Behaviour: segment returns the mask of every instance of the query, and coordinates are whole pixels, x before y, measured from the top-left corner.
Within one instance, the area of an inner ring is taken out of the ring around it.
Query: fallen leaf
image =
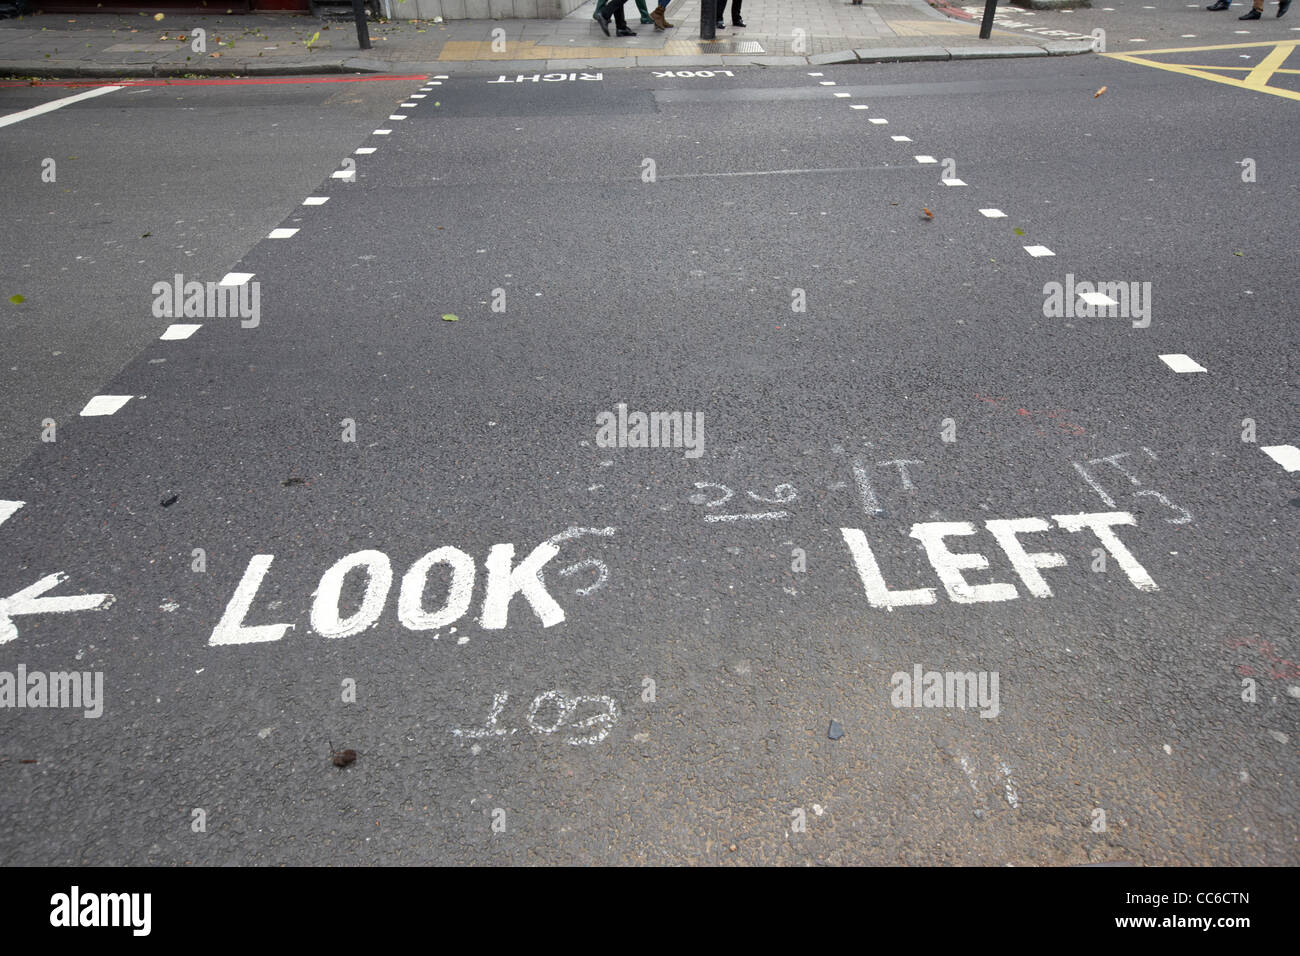
[[[443,314],[441,318],[445,321],[450,321],[452,322],[459,321],[459,317],[453,314]]]
[[[147,238],[151,236],[151,232],[147,232],[143,234],[142,234],[141,238]]]
[[[1243,253],[1239,251],[1237,251],[1233,252],[1234,256],[1243,257]]]
[[[923,207],[923,212],[927,219],[934,219],[934,214],[927,208]]]
[[[1016,235],[1023,237],[1025,234],[1023,229],[1017,227],[1013,230]]]
[[[20,294],[15,294],[10,297],[9,301],[14,304],[21,304],[26,301],[25,297]]]
[[[165,15],[160,12],[154,15],[154,19],[157,21],[162,21]]]
[[[1099,97],[1107,91],[1107,86],[1103,86],[1098,89],[1094,95],[1094,99],[1095,98]]]

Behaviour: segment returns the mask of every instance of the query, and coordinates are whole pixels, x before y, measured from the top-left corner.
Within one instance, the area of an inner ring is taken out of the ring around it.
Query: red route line
[[[194,86],[217,85],[256,85],[357,82],[376,81],[411,81],[428,79],[429,74],[333,77],[222,78],[194,79],[177,79],[167,78],[145,79],[98,80],[85,81],[73,80],[0,81],[0,88],[41,86],[58,87],[141,86]]]

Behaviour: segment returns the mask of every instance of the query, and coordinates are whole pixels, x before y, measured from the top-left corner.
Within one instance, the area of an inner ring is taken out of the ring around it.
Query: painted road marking
[[[991,218],[1005,218],[1006,214],[1000,210],[995,208],[988,208],[986,209],[979,209],[980,213],[986,217]]]
[[[1112,306],[1119,305],[1117,301],[1109,296],[1098,292],[1081,292],[1077,294],[1090,306]]]
[[[1044,257],[1053,256],[1056,254],[1047,247],[1040,245],[1024,246],[1024,250],[1034,257]]]
[[[329,201],[329,197],[307,197],[304,201],[303,205],[307,205],[311,206],[322,205]]]
[[[873,117],[869,119],[870,123],[877,125],[884,125],[888,124],[888,120],[884,118]]]
[[[391,134],[392,130],[390,129],[377,129],[373,131],[373,135],[387,135]]]
[[[414,107],[420,105],[414,102],[404,102],[399,105],[404,108],[409,108]]]
[[[1169,368],[1178,373],[1207,372],[1205,368],[1185,354],[1179,353],[1159,355],[1159,357]]]
[[[0,598],[0,645],[18,638],[18,632],[12,618],[16,616],[43,613],[63,613],[87,610],[102,610],[112,605],[114,598],[112,594],[94,594],[47,597],[40,596],[67,580],[67,575],[61,571],[47,576],[6,598]]]
[[[407,117],[403,114],[392,114],[387,118],[390,120],[403,120]]]
[[[268,235],[268,239],[285,239],[293,237],[300,230],[297,228],[275,228]]]
[[[826,86],[832,86],[836,85],[836,81],[821,81],[819,85]]]
[[[869,108],[869,105],[865,104],[851,104],[851,109],[860,110],[865,110]]]
[[[837,98],[847,98],[851,96],[851,94],[842,92],[837,92],[832,95]]]
[[[925,155],[917,155],[913,157],[918,164],[934,164],[938,162],[933,156]]]
[[[129,402],[133,396],[129,395],[96,395],[89,401],[79,414],[86,417],[95,416],[104,416],[114,414]]]
[[[8,126],[61,108],[76,102],[100,96],[124,88],[115,85],[101,87],[58,99],[42,105],[0,117],[0,127]]]
[[[1162,49],[1145,51],[1141,56],[1121,53],[1109,53],[1100,55],[1141,65],[1220,83],[1243,89],[1275,95],[1300,101],[1300,91],[1271,86],[1268,81],[1276,74],[1290,74],[1298,71],[1283,69],[1283,65],[1300,44],[1300,40],[1288,40]],[[1163,62],[1150,58],[1162,54],[1186,54],[1192,52],[1238,51],[1244,49],[1257,49],[1265,47],[1272,48],[1255,67],[1251,68],[1243,78],[1225,76],[1216,71],[1241,71],[1241,67],[1226,67]]]
[[[355,170],[346,169],[342,170],[338,170],[331,174],[331,177],[340,179],[351,180],[355,179]]]
[[[912,141],[910,137],[903,135],[894,135],[890,138],[896,142],[910,142]]]
[[[427,94],[423,93],[411,94],[411,99],[421,99],[426,98]]]
[[[963,180],[956,178],[945,178],[940,181],[946,186],[963,186],[967,185]]]
[[[187,339],[192,336],[194,332],[201,328],[201,324],[171,324],[163,333],[160,337],[160,340],[167,341],[182,340]]]
[[[255,274],[250,273],[232,272],[226,274],[219,283],[220,286],[238,286],[244,284],[254,277]]]
[[[1293,445],[1278,445],[1276,446],[1262,446],[1260,450],[1268,455],[1288,472],[1294,472],[1300,470],[1300,449]]]
[[[376,152],[377,148],[373,147],[360,147],[355,150],[355,154],[362,155],[369,155]]]
[[[0,500],[0,524],[2,524],[15,513],[25,505],[25,502],[21,501]]]

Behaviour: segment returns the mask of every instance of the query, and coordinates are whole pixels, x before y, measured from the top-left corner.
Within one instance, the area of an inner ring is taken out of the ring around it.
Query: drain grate
[[[711,53],[762,54],[766,51],[758,41],[752,41],[715,40],[713,41],[700,41],[701,47]]]

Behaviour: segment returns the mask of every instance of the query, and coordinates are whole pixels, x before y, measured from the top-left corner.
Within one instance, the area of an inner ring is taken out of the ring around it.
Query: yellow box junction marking
[[[1140,54],[1122,53],[1106,53],[1102,56],[1212,81],[1244,89],[1266,93],[1300,101],[1300,91],[1271,86],[1268,81],[1276,74],[1299,74],[1299,69],[1283,69],[1283,65],[1300,44],[1300,40],[1288,40],[1147,50]],[[1150,59],[1155,55],[1262,48],[1272,48],[1256,66],[1250,67],[1171,63]],[[1245,77],[1223,76],[1224,72],[1234,73],[1245,72]]]

